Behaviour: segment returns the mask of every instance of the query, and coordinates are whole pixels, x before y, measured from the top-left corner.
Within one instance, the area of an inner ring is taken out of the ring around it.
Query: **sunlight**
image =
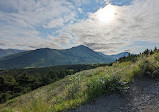
[[[97,17],[100,22],[105,24],[110,22],[114,19],[115,15],[115,7],[112,5],[107,5],[106,7],[99,9],[99,11],[97,13]]]

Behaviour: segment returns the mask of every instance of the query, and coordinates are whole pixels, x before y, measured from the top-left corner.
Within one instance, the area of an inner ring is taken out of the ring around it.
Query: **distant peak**
[[[93,50],[88,47],[83,45],[78,45],[80,46],[75,46],[69,49],[72,50]]]
[[[75,48],[87,48],[89,47],[82,45],[78,45],[80,46],[76,46]]]

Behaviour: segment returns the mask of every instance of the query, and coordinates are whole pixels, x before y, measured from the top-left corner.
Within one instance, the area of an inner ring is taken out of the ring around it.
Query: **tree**
[[[154,54],[154,53],[151,49],[150,51],[150,55]]]
[[[150,53],[149,49],[146,49],[144,52],[145,55],[149,55]]]
[[[154,52],[157,52],[158,50],[156,46],[155,45]]]

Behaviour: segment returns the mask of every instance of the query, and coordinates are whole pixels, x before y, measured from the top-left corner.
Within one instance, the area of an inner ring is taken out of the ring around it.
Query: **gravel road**
[[[118,94],[114,94],[106,96],[99,97],[96,101],[90,104],[87,104],[80,107],[75,110],[69,111],[70,112],[159,112],[159,81],[150,80],[146,79],[135,80],[131,85],[130,83],[130,88],[127,93],[126,93],[123,95]]]

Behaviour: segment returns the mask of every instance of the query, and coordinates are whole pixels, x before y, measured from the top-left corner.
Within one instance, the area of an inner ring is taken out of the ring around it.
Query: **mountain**
[[[70,48],[71,49],[66,49],[60,50],[56,49],[44,48],[28,51],[19,53],[5,57],[1,59],[0,60],[0,67],[1,69],[10,68],[18,68],[35,67],[42,67],[60,65],[67,65],[80,64],[84,64],[101,63],[109,63],[114,61],[115,60],[111,58],[106,56],[98,55],[100,54],[87,47],[82,45],[79,46]]]
[[[23,50],[13,49],[0,49],[0,58],[2,58],[6,56],[12,55],[20,52],[23,52]]]
[[[65,77],[64,78],[46,86],[41,87],[33,91],[10,100],[0,105],[0,111],[3,112],[49,112],[65,112],[67,111],[72,112],[76,111],[81,110],[81,112],[90,111],[103,111],[103,109],[108,110],[116,107],[115,110],[121,111],[121,108],[117,108],[122,105],[126,110],[124,111],[134,111],[134,108],[127,108],[128,104],[130,104],[129,100],[124,99],[131,99],[132,103],[136,103],[135,108],[141,107],[145,110],[152,110],[152,104],[146,103],[146,108],[144,102],[149,102],[150,99],[146,99],[150,97],[150,96],[159,95],[158,90],[158,83],[159,75],[158,77],[159,71],[158,72],[159,62],[158,64],[159,56],[159,49],[151,54],[147,55],[146,53],[135,57],[131,56],[122,61],[111,65],[112,66],[100,67],[89,70],[85,70],[71,75],[67,71],[65,76],[69,74],[69,76]],[[9,94],[16,94],[11,90],[16,89],[14,90],[18,91],[22,89],[24,91],[28,90],[28,87],[33,87],[43,81],[39,76],[41,75],[36,72],[35,73],[38,79],[33,75],[27,74],[26,70],[28,70],[34,74],[33,69],[25,69],[21,70],[5,70],[0,73],[5,76],[1,77],[1,89],[5,89],[11,88]],[[46,69],[47,73],[53,78],[59,73],[56,70],[52,69]],[[50,80],[50,77],[46,76],[44,71],[40,67],[40,73],[44,76],[46,82]],[[84,108],[87,107],[92,107],[90,100],[95,102],[96,98],[99,103],[95,107],[91,108]],[[106,99],[108,103],[112,100],[111,105],[103,105]],[[157,99],[158,101],[158,96],[154,98],[151,98],[155,105]],[[2,98],[7,98],[8,93],[1,95]],[[19,84],[23,84],[21,89],[17,89]],[[140,93],[137,97],[136,93],[136,89]],[[124,96],[121,99],[121,91]],[[85,105],[86,101],[89,103]],[[102,104],[103,107],[99,109]],[[157,110],[159,107],[159,105],[157,105]],[[131,91],[129,92],[123,92],[125,91]],[[116,103],[117,102],[123,102],[121,103]],[[8,76],[6,73],[8,71]],[[22,75],[19,77],[20,73]],[[9,75],[13,77],[9,77]],[[100,99],[103,98],[103,100]],[[116,100],[113,99],[116,98]],[[81,105],[84,104],[84,106]]]
[[[126,57],[128,57],[130,53],[128,52],[121,52],[121,53],[114,55],[109,55],[112,59],[116,59],[115,60],[125,56]]]
[[[108,57],[115,61],[115,60],[125,56],[126,57],[128,57],[130,53],[128,52],[122,52],[118,54],[114,55],[106,55],[100,52],[98,52],[98,54],[104,57]],[[130,54],[133,55],[137,55],[135,54]]]

